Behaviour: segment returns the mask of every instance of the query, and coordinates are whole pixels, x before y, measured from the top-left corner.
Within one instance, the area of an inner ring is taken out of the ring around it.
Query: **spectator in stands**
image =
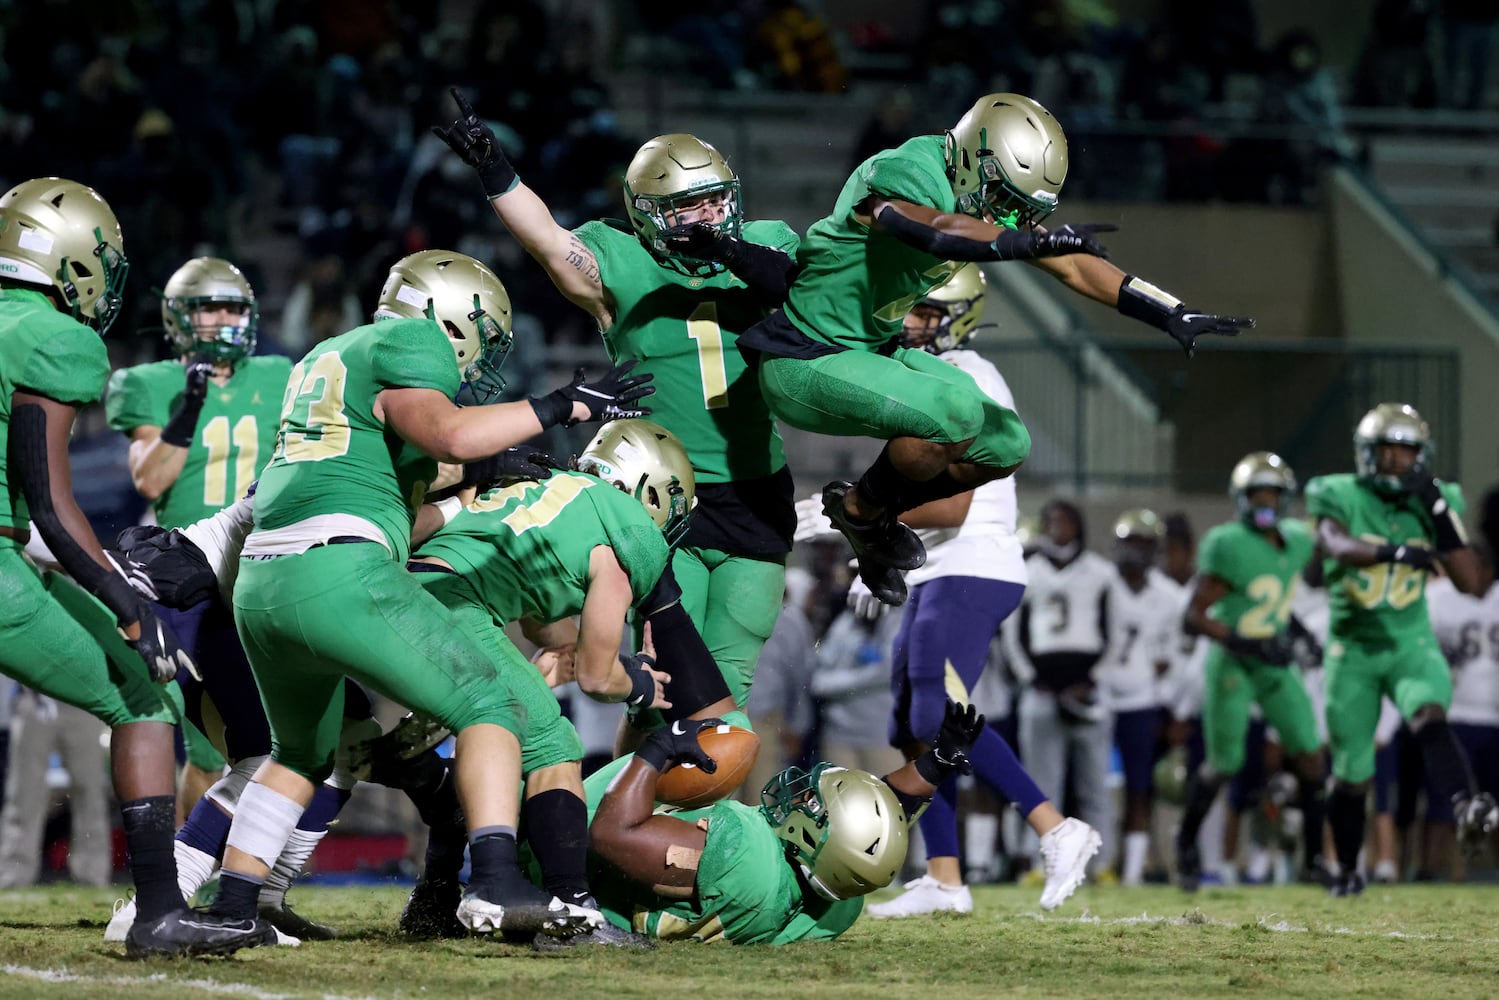
[[[769,0],[765,14],[752,32],[752,49],[760,76],[771,88],[819,93],[837,93],[845,87],[847,76],[829,26],[796,0]]]
[[[1499,19],[1499,0],[1442,0],[1441,11],[1443,42],[1443,104],[1465,110],[1477,110],[1484,102],[1495,26]]]
[[[1353,73],[1352,102],[1353,106],[1430,108],[1436,105],[1435,71],[1430,51],[1430,30],[1434,0],[1378,0],[1370,20],[1370,29]]]

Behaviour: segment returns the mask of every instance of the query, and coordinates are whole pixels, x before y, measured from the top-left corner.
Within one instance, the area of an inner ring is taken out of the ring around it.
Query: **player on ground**
[[[598,916],[554,899],[525,883],[515,859],[519,787],[518,703],[496,676],[486,653],[458,630],[452,616],[404,570],[417,511],[441,461],[456,463],[487,458],[557,423],[630,415],[650,387],[621,367],[590,383],[580,370],[566,387],[531,401],[458,407],[453,400],[466,380],[480,404],[499,393],[499,367],[509,347],[507,293],[489,268],[459,253],[424,250],[395,263],[381,292],[374,322],[319,344],[294,367],[286,390],[275,454],[261,475],[254,503],[254,529],[245,541],[234,591],[235,621],[262,696],[274,741],[273,755],[243,792],[229,835],[217,903],[198,920],[208,926],[253,918],[259,889],[318,785],[331,771],[343,717],[343,677],[350,676],[392,700],[436,718],[457,734],[456,782],[469,827],[473,874],[457,914],[470,930],[571,934]],[[260,922],[244,944],[269,943]]]
[[[1244,767],[1252,704],[1258,703],[1268,724],[1274,726],[1298,780],[1298,803],[1304,818],[1303,880],[1325,881],[1322,828],[1325,812],[1325,760],[1311,700],[1295,668],[1297,643],[1316,644],[1291,611],[1300,574],[1312,557],[1317,542],[1303,522],[1285,516],[1297,485],[1293,471],[1277,454],[1256,451],[1239,460],[1230,474],[1229,493],[1238,508],[1238,519],[1211,528],[1199,546],[1198,571],[1184,620],[1186,630],[1214,641],[1205,661],[1202,721],[1206,758],[1188,780],[1184,812],[1176,843],[1178,873],[1183,888],[1195,892],[1202,876],[1198,832],[1220,789]]]
[[[910,820],[954,772],[969,773],[968,753],[984,726],[983,715],[949,702],[933,748],[884,778],[823,762],[808,771],[789,767],[765,786],[759,810],[730,799],[704,809],[656,814],[655,788],[659,773],[678,760],[704,765],[696,729],[717,723],[714,718],[656,730],[614,778],[596,773],[585,782],[593,815],[590,830],[593,852],[604,865],[594,884],[610,923],[658,938],[772,945],[835,938],[848,929],[862,910],[862,896],[890,884],[905,861]]]
[[[194,662],[103,552],[72,494],[68,444],[77,410],[100,399],[108,373],[108,357],[100,336],[118,314],[127,268],[120,229],[113,211],[95,191],[75,182],[53,177],[26,181],[0,196],[0,432],[5,504],[0,510],[0,669],[26,686],[89,711],[111,726],[111,760],[138,899],[138,916],[126,935],[126,953],[132,957],[232,950],[247,925],[203,926],[191,921],[178,889],[172,850],[175,791],[173,732],[178,713],[161,686]],[[29,518],[71,579],[39,575],[21,556],[29,534]]]
[[[1004,479],[919,507],[903,519],[920,533],[929,555],[924,566],[910,572],[911,600],[892,648],[892,686],[895,699],[889,739],[909,760],[917,759],[935,744],[949,696],[966,705],[986,663],[991,640],[1023,595],[1027,578],[1021,544],[1015,537],[1016,493],[1013,479]],[[1046,910],[1061,904],[1084,879],[1087,861],[1099,848],[1099,834],[1077,819],[1066,819],[1037,787],[1002,736],[986,725],[968,754],[980,779],[1010,800],[1039,836],[1048,878],[1041,901]],[[902,346],[931,353],[972,376],[982,391],[1001,406],[1013,409],[1011,392],[996,367],[966,346],[983,316],[985,280],[979,265],[969,263],[910,310],[903,328]],[[957,836],[957,780],[952,778],[942,784],[919,819],[927,855],[927,874],[906,884],[900,897],[868,907],[873,917],[901,917],[941,911],[972,912],[972,895],[962,879]]]
[[[890,443],[856,484],[833,482],[823,492],[829,516],[848,539],[859,560],[861,577],[880,600],[898,606],[907,594],[900,571],[919,566],[926,555],[918,538],[895,519],[900,513],[1011,474],[1029,454],[1030,436],[1015,413],[984,395],[968,374],[919,350],[897,346],[900,325],[909,307],[967,261],[1031,260],[1077,292],[1166,331],[1191,354],[1196,337],[1205,333],[1234,335],[1253,321],[1191,312],[1180,300],[1107,262],[1096,236],[1113,225],[1065,225],[1049,232],[1036,225],[1055,209],[1067,167],[1067,143],[1058,122],[1035,101],[1014,93],[983,96],[945,137],[919,136],[864,161],[846,182],[831,215],[812,225],[793,259],[773,249],[755,246],[707,227],[689,226],[679,245],[696,256],[722,260],[733,272],[786,306],[740,336],[740,346],[758,352],[760,386],[775,416],[793,426],[816,433],[880,438]]]
[[[1452,694],[1451,672],[1434,636],[1425,601],[1426,578],[1440,565],[1462,593],[1478,593],[1482,574],[1460,518],[1464,504],[1459,486],[1432,478],[1430,433],[1426,421],[1409,404],[1381,403],[1365,414],[1354,430],[1356,473],[1321,476],[1307,483],[1308,513],[1317,518],[1317,539],[1322,551],[1331,612],[1325,658],[1328,731],[1335,785],[1327,809],[1341,872],[1334,895],[1358,895],[1365,883],[1356,863],[1364,838],[1367,792],[1374,773],[1374,735],[1383,695],[1393,699],[1419,744],[1431,787],[1451,801],[1460,841],[1470,845],[1480,842],[1499,824],[1499,807],[1490,795],[1477,791],[1468,760],[1446,717]]]
[[[654,376],[653,419],[681,440],[692,459],[699,503],[687,535],[673,551],[672,564],[689,615],[702,633],[740,708],[746,706],[755,664],[779,613],[793,528],[792,485],[780,438],[755,378],[737,347],[737,335],[765,316],[763,298],[723,268],[685,253],[666,237],[672,229],[696,223],[781,253],[794,252],[798,236],[783,222],[743,221],[740,182],[722,156],[709,144],[689,134],[661,135],[642,145],[627,169],[624,184],[626,222],[590,221],[570,232],[556,224],[547,206],[516,176],[494,136],[455,89],[461,119],[435,132],[477,171],[494,212],[569,299],[595,319],[609,355],[616,363],[633,359]]]

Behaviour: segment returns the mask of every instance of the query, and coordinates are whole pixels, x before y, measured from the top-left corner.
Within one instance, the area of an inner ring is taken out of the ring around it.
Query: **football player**
[[[1003,479],[916,508],[903,521],[918,531],[929,555],[925,565],[908,573],[911,599],[892,647],[892,686],[895,698],[889,741],[913,761],[934,745],[949,696],[966,704],[986,664],[991,640],[1022,598],[1027,577],[1020,542],[1015,538],[1016,492],[1013,479]],[[1083,880],[1087,862],[1099,847],[1099,834],[1077,819],[1065,819],[1035,784],[1000,734],[986,725],[969,754],[979,778],[1010,800],[1039,836],[1047,875],[1041,903],[1048,911],[1063,902]],[[982,391],[1000,405],[1013,410],[1013,397],[995,366],[967,346],[983,317],[985,278],[978,264],[967,264],[910,310],[903,326],[902,346],[928,352],[972,376]],[[927,856],[927,874],[907,883],[901,896],[868,907],[873,917],[902,917],[941,911],[972,912],[972,894],[963,881],[958,848],[956,778],[942,784],[919,819]],[[871,610],[884,607],[870,597],[865,601]]]
[[[1313,648],[1317,643],[1291,612],[1299,577],[1315,551],[1315,539],[1303,522],[1285,515],[1298,485],[1291,467],[1274,452],[1254,452],[1241,459],[1231,471],[1228,491],[1236,506],[1238,518],[1210,529],[1199,546],[1198,569],[1184,620],[1186,630],[1215,642],[1205,659],[1202,722],[1206,758],[1189,778],[1183,815],[1176,839],[1177,869],[1183,888],[1195,892],[1203,874],[1197,834],[1221,787],[1244,768],[1252,705],[1258,703],[1268,724],[1274,727],[1298,781],[1298,803],[1304,817],[1302,878],[1324,881],[1323,840],[1325,761],[1311,701],[1296,669],[1298,644]]]
[[[1113,715],[1113,739],[1121,760],[1125,789],[1120,883],[1126,886],[1141,886],[1149,847],[1154,771],[1163,710],[1162,688],[1179,634],[1181,588],[1154,567],[1166,532],[1161,518],[1146,508],[1121,513],[1113,526],[1115,575],[1108,594],[1107,625],[1108,646],[1096,674],[1103,702]]]
[[[610,923],[658,938],[756,944],[835,939],[853,924],[863,908],[863,896],[891,883],[905,862],[910,820],[954,772],[969,773],[968,753],[985,725],[976,709],[949,703],[931,750],[883,778],[822,761],[809,771],[788,767],[763,788],[759,810],[730,799],[702,809],[657,814],[655,790],[660,773],[676,761],[712,769],[716,766],[698,746],[697,731],[719,722],[715,718],[655,730],[615,776],[595,774],[587,780],[592,850],[604,867],[594,885]]]
[[[1191,312],[1179,299],[1107,262],[1096,235],[1115,226],[1067,224],[1049,232],[1037,224],[1054,210],[1067,167],[1067,142],[1056,120],[1035,101],[1014,93],[983,96],[946,136],[918,136],[859,165],[842,189],[832,214],[810,227],[794,258],[697,224],[675,237],[687,253],[722,262],[772,302],[784,297],[784,308],[740,335],[740,348],[758,352],[760,386],[774,415],[793,426],[818,433],[884,439],[888,446],[857,483],[833,482],[823,490],[828,515],[854,548],[861,576],[878,599],[897,606],[907,597],[901,571],[918,567],[926,556],[920,540],[896,519],[903,512],[1013,473],[1030,453],[1030,436],[1015,413],[986,396],[967,373],[920,350],[898,346],[899,325],[910,306],[966,261],[1031,260],[1077,292],[1165,330],[1190,353],[1202,333],[1234,334],[1253,321]]]
[[[385,697],[436,718],[457,734],[456,784],[469,827],[473,874],[457,915],[472,930],[571,934],[597,919],[596,913],[562,903],[529,885],[518,868],[515,837],[519,797],[518,703],[495,674],[486,653],[459,630],[451,615],[404,570],[418,510],[438,465],[482,460],[557,424],[640,413],[634,401],[650,393],[649,383],[622,366],[591,382],[580,369],[568,386],[534,400],[459,407],[453,400],[465,381],[480,404],[501,392],[500,367],[509,348],[509,297],[491,270],[463,254],[429,250],[404,257],[392,267],[379,298],[374,322],[323,342],[294,366],[285,394],[275,452],[258,480],[252,531],[244,543],[234,590],[235,618],[270,724],[275,750],[243,792],[228,837],[217,902],[197,920],[205,926],[243,924],[243,945],[270,943],[271,926],[255,918],[259,890],[318,785],[330,774],[342,725],[344,676],[353,677]]]
[[[1427,423],[1411,405],[1382,402],[1363,416],[1353,432],[1356,473],[1321,476],[1307,483],[1307,506],[1316,523],[1331,606],[1326,655],[1326,714],[1335,785],[1327,808],[1340,868],[1334,895],[1357,895],[1365,884],[1356,864],[1364,836],[1367,791],[1374,772],[1374,735],[1383,695],[1395,702],[1419,745],[1431,787],[1452,803],[1460,842],[1480,843],[1499,823],[1499,809],[1492,796],[1478,791],[1466,756],[1446,717],[1453,693],[1450,671],[1434,636],[1425,601],[1425,580],[1440,565],[1460,592],[1478,594],[1483,575],[1460,518],[1465,504],[1459,486],[1432,477],[1432,441]]]
[[[108,357],[100,336],[118,315],[128,265],[116,214],[94,190],[74,181],[48,176],[23,182],[0,196],[0,428],[7,461],[0,469],[6,499],[0,519],[0,669],[29,688],[89,711],[110,726],[114,789],[119,800],[138,902],[137,918],[126,934],[126,953],[132,957],[221,951],[235,947],[236,929],[201,926],[191,920],[178,889],[172,847],[175,807],[173,728],[180,713],[163,687],[181,668],[196,669],[192,659],[103,551],[72,495],[68,443],[77,411],[100,399],[108,373]],[[56,574],[39,575],[21,556],[30,534],[29,518],[72,581]]]
[[[569,232],[555,222],[547,206],[515,174],[490,129],[477,118],[461,94],[453,90],[462,118],[436,132],[477,172],[495,214],[546,271],[560,292],[595,319],[608,354],[616,363],[633,359],[654,376],[653,419],[681,440],[692,460],[699,502],[687,535],[673,551],[672,564],[687,609],[720,667],[740,709],[746,705],[756,662],[780,612],[786,558],[793,538],[792,483],[780,437],[752,372],[737,348],[738,335],[766,314],[761,297],[718,264],[703,260],[680,248],[668,235],[692,223],[785,254],[794,252],[798,236],[784,222],[744,221],[739,179],[717,149],[691,134],[660,135],[641,146],[625,172],[624,189],[626,224],[592,220]]]

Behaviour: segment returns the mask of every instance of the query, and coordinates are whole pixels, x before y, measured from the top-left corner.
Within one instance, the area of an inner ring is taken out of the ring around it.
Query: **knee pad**
[[[230,815],[234,815],[243,791],[262,763],[268,759],[267,754],[242,759],[234,764],[231,769],[208,790],[204,796],[217,805]]]

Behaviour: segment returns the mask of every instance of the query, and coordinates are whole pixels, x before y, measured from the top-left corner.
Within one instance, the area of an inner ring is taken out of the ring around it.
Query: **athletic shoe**
[[[586,947],[601,947],[646,950],[655,949],[655,943],[647,936],[618,928],[607,922],[599,926],[570,937],[562,938],[539,934],[532,940],[532,948],[544,952],[563,951]]]
[[[242,948],[274,944],[276,940],[276,929],[262,919],[234,919],[220,915],[182,908],[148,922],[137,920],[126,934],[125,947],[127,957],[134,959],[157,957],[230,954]]]
[[[1395,863],[1387,858],[1376,863],[1372,875],[1372,881],[1377,884],[1394,884],[1398,879],[1398,871]]]
[[[297,913],[284,901],[278,906],[262,905],[259,910],[260,916],[269,922],[281,934],[294,939],[309,940],[332,940],[338,937],[336,930],[329,926],[317,923]]]
[[[105,929],[104,940],[109,943],[123,943],[126,939],[128,933],[136,918],[136,906],[134,896],[126,898],[122,898],[114,900],[112,916]]]
[[[1339,877],[1337,881],[1330,887],[1330,895],[1339,898],[1359,896],[1365,889],[1365,880],[1363,875],[1355,870]]]
[[[422,879],[414,887],[402,912],[399,923],[402,932],[413,937],[426,939],[439,938],[459,938],[467,936],[468,930],[456,915],[464,887],[458,881],[446,880],[429,881]]]
[[[1078,819],[1069,817],[1039,839],[1046,879],[1040,903],[1044,910],[1054,910],[1070,897],[1086,876],[1088,862],[1101,848],[1101,837],[1095,829]]]
[[[846,509],[845,498],[854,485],[845,481],[835,481],[824,487],[822,497],[824,513],[835,528],[844,535],[861,565],[867,560],[880,563],[898,570],[917,569],[926,562],[926,553],[924,545],[914,531],[888,513],[872,522],[859,522],[851,519]]]
[[[971,892],[966,885],[951,886],[945,885],[929,875],[925,875],[905,883],[902,894],[890,900],[866,906],[865,911],[869,916],[876,918],[898,918],[944,912],[971,914],[973,907]]]
[[[1458,840],[1467,856],[1471,858],[1487,843],[1494,830],[1499,827],[1499,805],[1488,792],[1480,792],[1465,801],[1460,800],[1454,801],[1454,815]]]
[[[1304,884],[1313,884],[1329,888],[1335,883],[1337,877],[1330,871],[1322,856],[1318,855],[1308,864],[1304,864],[1300,870],[1298,877],[1298,881]],[[1381,872],[1380,867],[1376,866],[1374,877],[1376,882],[1380,881]],[[1393,865],[1388,875],[1391,876],[1384,881],[1393,882]]]
[[[883,604],[890,607],[901,607],[908,599],[908,589],[902,571],[875,561],[871,560],[858,562],[858,575],[876,599]]]
[[[475,933],[513,932],[568,937],[602,925],[605,919],[598,910],[565,903],[555,897],[528,885],[506,890],[470,884],[464,892],[457,910],[457,917],[464,927]]]

